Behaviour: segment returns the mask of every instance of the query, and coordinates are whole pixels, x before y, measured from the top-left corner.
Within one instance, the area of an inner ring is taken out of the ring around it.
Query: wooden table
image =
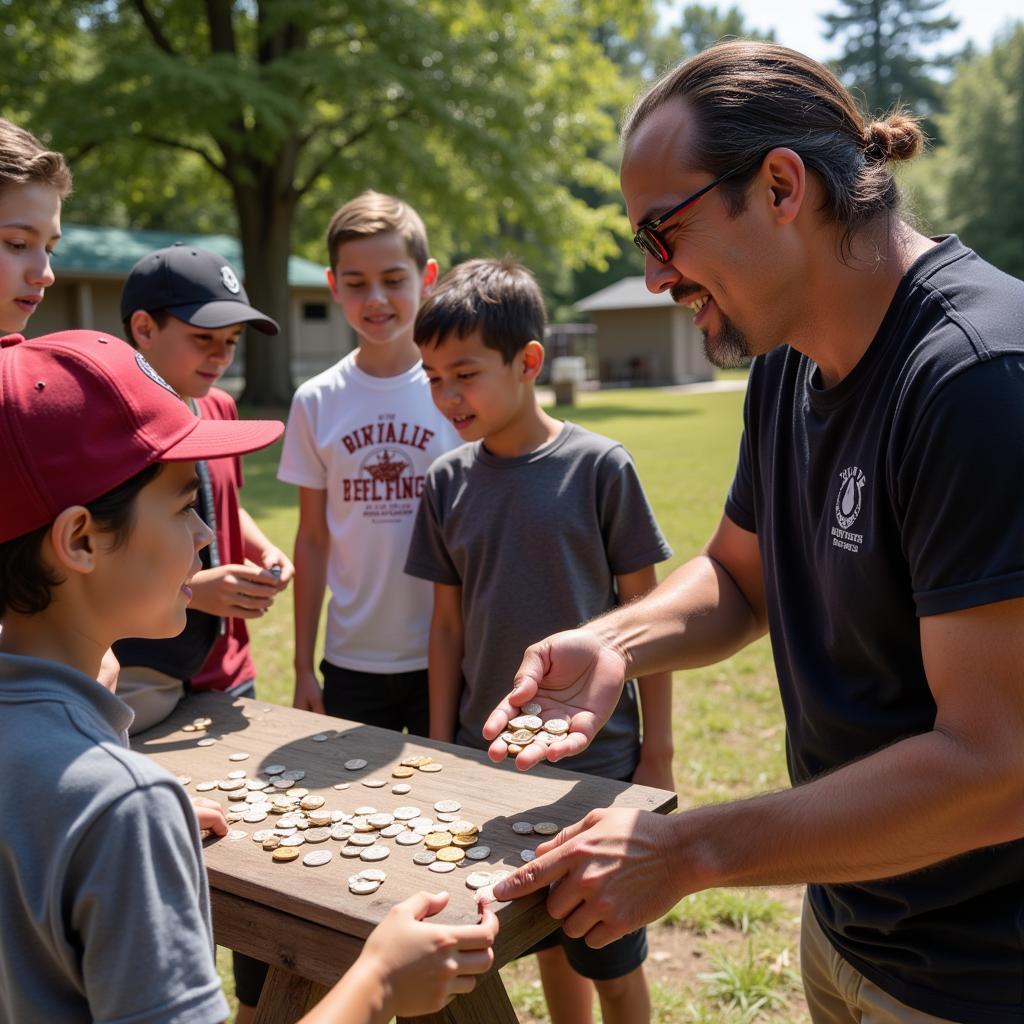
[[[133,746],[178,775],[191,777],[188,794],[216,798],[228,807],[225,791],[196,792],[197,782],[225,779],[230,770],[243,769],[254,778],[266,764],[306,770],[306,778],[293,784],[327,797],[325,807],[350,812],[365,804],[388,812],[401,805],[415,805],[432,818],[436,800],[451,798],[462,801],[460,815],[481,826],[480,842],[492,848],[488,859],[440,876],[411,861],[417,847],[401,847],[386,839],[392,854],[380,864],[389,876],[373,896],[356,896],[349,893],[346,879],[367,864],[339,856],[341,843],[331,840],[312,849],[330,849],[335,855],[327,866],[308,868],[300,860],[278,864],[249,837],[253,831],[274,826],[274,815],[261,823],[231,825],[250,834],[239,840],[209,839],[204,843],[216,942],[267,962],[271,967],[257,1013],[259,1024],[287,1024],[298,1019],[355,961],[368,934],[393,904],[421,889],[450,891],[450,904],[435,920],[470,924],[478,919],[474,893],[464,885],[468,871],[520,866],[520,851],[534,846],[545,837],[512,833],[512,820],[549,821],[565,827],[597,807],[619,806],[667,813],[676,806],[676,794],[543,766],[523,774],[509,763],[493,765],[482,752],[251,700],[208,694],[187,699],[168,720],[134,738]],[[510,903],[494,905],[500,922],[493,970],[479,979],[475,992],[459,997],[443,1011],[416,1020],[433,1024],[513,1024],[517,1019],[497,971],[557,927],[546,912],[543,892]],[[397,780],[390,775],[401,759],[425,753],[444,766],[442,771]],[[207,733],[184,732],[181,728],[199,715],[214,719]],[[348,771],[343,764],[354,757],[367,760],[364,770]],[[393,795],[390,787],[401,780],[412,785],[410,794]],[[369,777],[387,780],[383,788],[366,788],[360,783]],[[231,762],[230,753],[248,752],[247,760]],[[196,746],[203,736],[216,737],[214,745]],[[326,742],[310,738],[327,733]]]

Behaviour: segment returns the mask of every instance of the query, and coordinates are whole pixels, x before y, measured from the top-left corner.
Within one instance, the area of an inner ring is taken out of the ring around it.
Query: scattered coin
[[[465,851],[459,848],[452,846],[447,846],[436,851],[438,860],[454,863],[458,863],[465,858]]]
[[[386,880],[387,874],[383,869],[377,868],[367,868],[358,872],[355,877],[380,883]]]
[[[438,812],[449,813],[457,812],[462,809],[459,801],[451,799],[445,799],[435,802],[434,806],[434,810]]]
[[[383,838],[395,838],[406,830],[404,824],[396,822],[381,828],[379,835]]]
[[[246,752],[236,752],[229,755],[228,760],[234,762],[239,762],[247,760],[250,756],[250,754]]]
[[[495,901],[493,889],[493,883],[479,888],[476,892],[476,896],[478,905],[485,905]]]
[[[304,837],[307,843],[314,844],[327,841],[331,836],[331,829],[326,827],[315,827],[307,829],[304,833]]]
[[[372,805],[362,805],[354,809],[354,815],[359,816],[366,816],[377,813],[377,808]]]
[[[508,724],[511,729],[516,730],[527,730],[532,733],[541,729],[544,723],[537,715],[524,714],[511,719]]]
[[[220,781],[218,785],[219,789],[226,792],[230,792],[244,789],[245,785],[244,781],[239,779],[226,779]]]
[[[314,826],[329,826],[333,823],[332,812],[325,810],[312,810],[307,813],[307,818],[310,824]]]
[[[197,741],[197,746],[205,747],[214,745],[218,741],[214,738],[210,737],[206,737]]]
[[[252,838],[254,842],[261,843],[274,834],[272,829],[261,829],[252,833]]]
[[[342,847],[340,852],[342,857],[351,858],[357,858],[361,855],[363,848],[358,846],[351,845],[347,845]]]
[[[205,781],[196,784],[195,788],[197,792],[208,792],[217,789],[218,785],[218,781]]]
[[[398,766],[391,773],[393,778],[397,778],[399,779],[412,777],[416,772],[413,768],[405,766]]]
[[[418,844],[423,841],[423,835],[414,831],[404,831],[396,836],[395,841],[398,845],[409,846]]]
[[[286,790],[286,795],[295,799],[300,799],[308,795],[309,791],[304,787],[294,787],[294,786]]]
[[[534,832],[538,834],[548,836],[557,834],[560,830],[560,828],[556,823],[550,822],[541,822],[534,825]]]
[[[394,816],[386,812],[378,812],[369,814],[367,819],[369,824],[375,828],[380,829],[386,828],[394,823]]]
[[[188,786],[191,782],[191,776],[187,775],[179,775],[175,777],[179,783],[183,786]]]
[[[421,813],[420,808],[409,805],[403,805],[394,810],[393,815],[396,820],[403,821],[408,821],[419,817]]]
[[[436,855],[433,851],[425,850],[419,850],[413,856],[413,862],[418,865],[428,865],[434,863],[436,860]]]
[[[262,843],[262,848],[264,851],[271,852],[279,846],[281,842],[282,837],[272,834]]]
[[[386,780],[377,778],[370,778],[361,780],[363,785],[369,788],[383,788],[386,784]]]
[[[419,770],[424,772],[431,773],[439,772],[443,770],[443,765],[432,761],[419,767]]]
[[[292,788],[292,781],[290,780],[279,777],[275,777],[270,784],[277,789],[284,789],[286,790]]]
[[[511,733],[509,744],[512,745],[526,746],[533,742],[534,738],[534,733],[527,728],[517,729]]]
[[[418,769],[433,761],[432,757],[425,755],[416,755],[405,758],[400,762],[400,766]]]
[[[439,850],[450,845],[452,838],[452,834],[444,830],[427,834],[424,838],[424,844],[427,849]]]
[[[324,733],[320,733],[312,736],[311,739],[316,742],[323,742],[329,739],[329,735]]]
[[[272,851],[272,860],[275,862],[287,862],[297,859],[299,855],[299,851],[293,847],[285,846],[283,840],[281,845]]]
[[[381,883],[373,880],[360,878],[358,876],[354,876],[349,879],[349,891],[354,894],[359,895],[370,895],[375,893],[380,887]]]
[[[388,858],[390,854],[389,847],[382,845],[374,845],[363,850],[360,855],[361,860],[369,862],[379,861]]]
[[[273,764],[263,767],[263,773],[267,775],[278,775],[285,771],[286,771],[286,765]]]
[[[300,781],[304,779],[306,775],[305,771],[301,769],[291,769],[280,773],[282,778],[295,781]]]
[[[232,841],[236,841],[244,838],[249,834],[246,831],[238,829],[228,830],[226,838]]]
[[[305,843],[304,834],[296,833],[285,837],[282,837],[281,846],[287,848],[300,846]]]
[[[305,810],[315,810],[322,807],[326,801],[324,797],[316,794],[307,794],[300,799],[300,807]]]
[[[568,733],[570,727],[569,722],[564,719],[558,718],[554,718],[543,723],[543,729],[553,736],[561,736]]]
[[[525,849],[520,852],[520,857],[522,861],[527,863],[535,859],[536,855],[536,851],[529,849]]]
[[[187,732],[193,732],[197,731],[197,727],[193,724],[187,724],[182,727],[182,731]]]
[[[521,711],[524,715],[537,716],[541,715],[541,705],[536,702],[530,702],[521,707]]]
[[[450,823],[459,820],[459,815],[456,813],[450,813],[440,812],[435,815],[439,822]]]
[[[266,820],[268,813],[266,809],[257,806],[253,806],[243,814],[243,820],[247,823],[258,823]]]
[[[368,762],[366,760],[359,758],[355,758],[348,760],[344,763],[344,767],[348,770],[353,771],[362,769],[366,767]]]
[[[345,790],[349,788],[350,783],[338,783],[333,786],[333,789],[338,790]]]
[[[376,834],[372,832],[364,833],[357,832],[349,837],[349,843],[354,846],[367,847],[373,845],[376,841]]]
[[[483,845],[478,845],[466,850],[466,857],[474,861],[486,859],[490,854],[490,847]]]
[[[303,860],[304,865],[312,867],[316,867],[326,865],[334,856],[330,850],[318,850],[312,851],[304,855]]]
[[[253,791],[262,791],[267,789],[270,784],[268,780],[258,777],[248,779],[246,783],[247,788]]]
[[[532,834],[534,830],[534,827],[532,823],[525,821],[517,821],[512,823],[511,827],[513,832],[520,835]]]
[[[491,884],[491,877],[490,873],[480,872],[471,872],[466,878],[466,884],[468,888],[475,890],[480,889],[487,885]]]
[[[238,770],[233,770],[225,775],[229,779],[245,779],[247,775],[247,771],[240,769],[236,769]]]
[[[331,829],[331,839],[342,841],[349,839],[353,833],[351,826],[346,824],[336,824]]]
[[[438,873],[446,873],[455,870],[456,865],[453,863],[439,860],[435,860],[428,865],[428,870]]]

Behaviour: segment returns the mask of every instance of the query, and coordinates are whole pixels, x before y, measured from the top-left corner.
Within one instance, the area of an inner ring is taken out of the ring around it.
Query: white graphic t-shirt
[[[293,399],[277,478],[293,485],[327,491],[326,512],[331,541],[327,578],[330,595],[325,655],[328,662],[346,669],[382,673],[413,671],[426,668],[428,631],[432,605],[432,587],[428,582],[408,577],[403,570],[427,469],[436,458],[460,444],[456,431],[433,405],[426,376],[420,363],[397,377],[375,378],[356,367],[354,351],[328,370],[302,384]]]

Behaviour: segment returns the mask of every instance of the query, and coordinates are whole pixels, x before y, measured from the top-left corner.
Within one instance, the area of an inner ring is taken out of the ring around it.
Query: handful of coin
[[[523,713],[509,721],[507,729],[499,736],[507,745],[508,756],[515,756],[532,743],[543,743],[545,746],[560,739],[569,732],[570,724],[566,719],[554,718],[543,720],[540,716],[541,708],[539,704],[531,702],[520,709]]]

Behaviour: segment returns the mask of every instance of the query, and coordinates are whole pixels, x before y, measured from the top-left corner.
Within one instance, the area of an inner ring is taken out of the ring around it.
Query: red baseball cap
[[[78,329],[27,340],[16,334],[0,338],[0,474],[6,496],[0,504],[0,543],[12,539],[52,522],[63,509],[95,500],[155,462],[190,461],[240,455],[266,447],[280,437],[284,428],[279,421],[200,420],[138,352],[117,337]]]

